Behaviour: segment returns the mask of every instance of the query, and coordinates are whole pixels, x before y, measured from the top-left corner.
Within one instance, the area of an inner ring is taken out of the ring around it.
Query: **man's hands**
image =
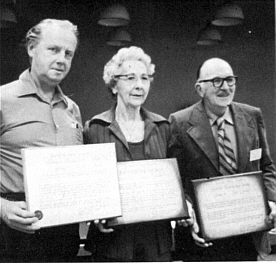
[[[188,219],[179,220],[177,221],[178,225],[183,225],[181,226],[188,227],[189,225],[191,232],[191,234],[196,244],[201,247],[207,247],[212,246],[212,244],[211,242],[207,242],[202,238],[200,238],[198,234],[199,232],[199,227],[197,222],[195,213],[191,203],[187,200],[186,203],[187,201],[188,212],[190,216],[190,218]]]
[[[271,224],[273,225],[273,229],[271,229],[275,231],[273,232],[276,232],[276,202],[270,201],[268,201],[268,202],[270,209],[270,214],[268,215],[268,219]]]
[[[39,229],[41,228],[37,226],[33,226],[32,224],[38,221],[38,219],[35,215],[35,214],[26,210],[27,208],[26,202],[20,201],[22,202],[15,202],[6,200],[2,198],[1,199],[1,217],[4,222],[10,227],[16,230],[30,234],[36,233],[34,232]]]
[[[105,233],[110,233],[114,231],[114,229],[112,228],[107,228],[103,225],[106,223],[106,220],[94,220],[94,223],[100,231],[100,232]]]

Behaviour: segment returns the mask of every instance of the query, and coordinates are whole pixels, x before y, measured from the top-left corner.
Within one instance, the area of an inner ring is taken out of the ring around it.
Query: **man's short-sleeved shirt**
[[[12,82],[1,87],[1,141],[0,145],[1,163],[1,193],[14,192],[24,192],[23,174],[22,167],[21,149],[29,147],[61,146],[64,145],[78,145],[83,143],[81,115],[77,104],[63,94],[59,86],[55,89],[55,94],[51,103],[47,102],[39,93],[37,87],[28,70],[27,70],[20,75],[19,80]]]

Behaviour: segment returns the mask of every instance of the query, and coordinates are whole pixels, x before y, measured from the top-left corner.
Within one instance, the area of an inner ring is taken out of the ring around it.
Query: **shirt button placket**
[[[56,131],[57,132],[60,126],[56,123],[54,112],[54,106],[55,105],[51,104],[52,116],[53,123],[55,127]]]

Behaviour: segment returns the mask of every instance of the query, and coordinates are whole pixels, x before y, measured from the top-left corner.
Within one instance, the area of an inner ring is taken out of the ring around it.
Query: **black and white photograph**
[[[1,0],[0,71],[0,168],[0,262],[217,262],[276,261],[276,94],[275,69],[276,0]]]

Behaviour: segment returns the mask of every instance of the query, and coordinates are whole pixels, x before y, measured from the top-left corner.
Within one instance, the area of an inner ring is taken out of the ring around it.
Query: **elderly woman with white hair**
[[[116,100],[116,104],[109,110],[94,117],[90,120],[86,122],[84,132],[84,140],[86,144],[103,143],[115,142],[117,157],[117,161],[125,161],[166,158],[167,154],[167,143],[169,135],[169,124],[167,120],[161,116],[147,110],[142,107],[148,95],[152,81],[155,66],[151,62],[151,58],[140,48],[132,46],[132,47],[120,49],[105,66],[103,78],[108,88]],[[148,222],[129,225],[118,226],[116,229],[106,228],[102,223],[96,224],[91,224],[88,235],[88,242],[85,249],[92,251],[95,261],[171,261],[171,256],[170,249],[171,245],[170,226],[169,222]]]

